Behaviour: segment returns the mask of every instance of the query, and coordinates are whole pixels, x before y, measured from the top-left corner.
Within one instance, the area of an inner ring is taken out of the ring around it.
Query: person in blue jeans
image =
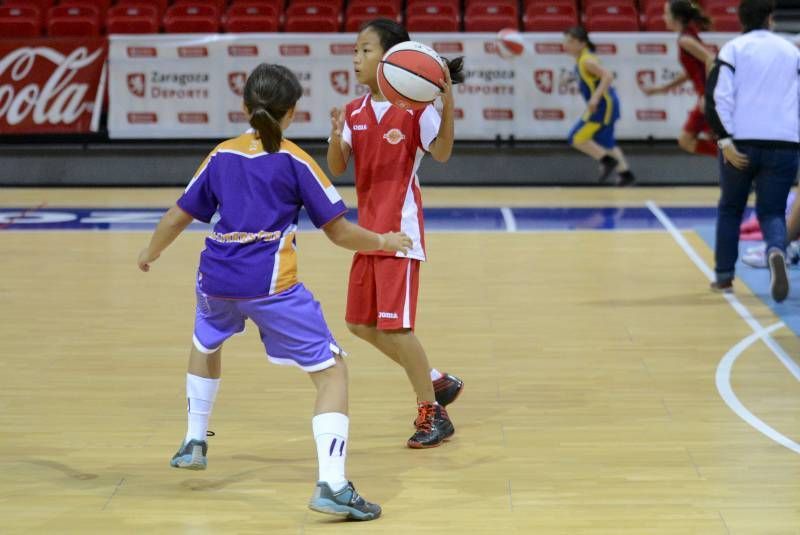
[[[716,279],[711,286],[714,291],[732,292],[739,241],[739,229],[750,191],[755,184],[756,198],[756,212],[766,244],[771,294],[776,303],[785,300],[790,292],[786,263],[787,229],[785,215],[786,201],[797,174],[800,151],[800,52],[793,44],[771,32],[774,0],[742,0],[737,11],[745,33],[722,46],[709,77],[705,113],[718,138],[721,193],[716,233],[715,262]]]

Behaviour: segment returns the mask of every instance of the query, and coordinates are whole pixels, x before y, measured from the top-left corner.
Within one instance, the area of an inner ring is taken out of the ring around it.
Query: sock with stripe
[[[185,442],[193,439],[203,441],[205,441],[208,428],[208,423],[218,389],[219,387],[220,379],[216,379],[206,378],[187,373],[186,382],[186,386],[188,411],[188,427]]]
[[[349,418],[343,413],[321,413],[312,418],[312,428],[317,448],[319,471],[318,481],[326,482],[335,493],[347,485],[347,479],[345,475],[345,464],[347,449]]]

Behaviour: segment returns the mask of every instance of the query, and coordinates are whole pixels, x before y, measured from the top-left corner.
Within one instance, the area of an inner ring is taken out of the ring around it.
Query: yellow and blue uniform
[[[606,149],[613,149],[616,145],[614,133],[615,122],[620,118],[620,109],[618,97],[614,88],[610,87],[602,96],[595,112],[591,113],[587,110],[572,128],[568,137],[570,144],[579,144],[593,140]],[[575,69],[579,84],[579,88],[584,100],[588,102],[600,82],[600,78],[592,74],[586,67],[587,60],[593,60],[597,62],[597,57],[585,48],[578,59]]]

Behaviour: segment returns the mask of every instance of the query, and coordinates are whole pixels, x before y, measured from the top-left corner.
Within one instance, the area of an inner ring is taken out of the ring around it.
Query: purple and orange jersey
[[[335,188],[322,170],[307,153],[288,140],[283,140],[278,153],[266,153],[255,133],[249,132],[219,144],[203,162],[177,203],[180,208],[196,219],[209,223],[216,212],[220,216],[206,240],[206,249],[201,253],[197,284],[204,293],[211,296],[242,299],[262,297],[282,292],[297,284],[296,234],[299,212],[304,206],[314,225],[319,229],[348,210]]]

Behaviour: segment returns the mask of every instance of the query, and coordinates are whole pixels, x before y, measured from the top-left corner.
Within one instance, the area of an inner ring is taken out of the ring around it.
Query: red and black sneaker
[[[460,394],[463,388],[463,381],[457,377],[446,373],[444,373],[441,377],[433,382],[433,386],[437,403],[444,407],[454,402]]]
[[[415,422],[416,430],[414,434],[407,442],[408,447],[415,449],[431,448],[438,446],[454,434],[454,427],[448,416],[445,408],[435,403],[429,402],[418,402],[418,416]]]

